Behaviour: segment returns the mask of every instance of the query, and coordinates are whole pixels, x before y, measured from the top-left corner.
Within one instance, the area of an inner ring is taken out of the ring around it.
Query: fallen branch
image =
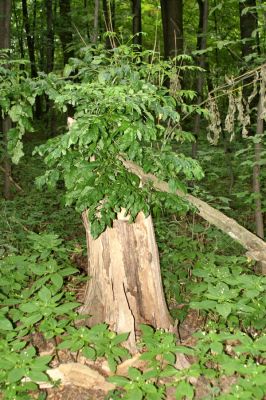
[[[222,231],[238,242],[247,250],[246,256],[260,263],[261,270],[263,275],[266,275],[266,243],[260,238],[236,222],[234,219],[230,218],[221,212],[212,207],[205,202],[189,194],[186,194],[178,189],[176,195],[186,200],[197,209],[196,213],[211,224],[215,226]],[[135,174],[138,175],[143,182],[147,181],[151,181],[156,189],[163,192],[171,193],[167,182],[161,181],[155,176],[151,174],[146,174],[141,168],[131,161],[127,161],[120,157],[120,161],[122,162],[126,169]]]
[[[23,193],[23,190],[17,182],[15,182],[11,175],[8,175],[8,178],[11,183],[15,186],[18,191],[22,191]],[[4,173],[6,172],[4,168],[1,166],[0,165],[0,170]]]

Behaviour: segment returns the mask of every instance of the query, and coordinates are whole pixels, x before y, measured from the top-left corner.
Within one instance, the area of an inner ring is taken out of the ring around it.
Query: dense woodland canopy
[[[1,175],[0,254],[0,397],[4,399],[58,398],[103,399],[266,399],[266,299],[265,188],[266,48],[266,1],[259,0],[0,0],[0,171]],[[58,379],[62,381],[59,388],[54,384]]]

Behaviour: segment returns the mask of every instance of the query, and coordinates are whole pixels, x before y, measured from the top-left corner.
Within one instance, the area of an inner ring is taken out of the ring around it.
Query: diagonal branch
[[[266,243],[260,238],[236,222],[234,219],[230,218],[221,212],[210,206],[210,205],[194,196],[183,192],[177,189],[176,195],[186,200],[197,209],[196,213],[211,224],[215,226],[222,231],[241,244],[248,252],[245,254],[250,258],[260,263],[262,269],[262,273],[266,275]],[[126,169],[135,174],[138,175],[143,182],[148,181],[152,181],[155,189],[164,192],[171,193],[167,182],[161,181],[154,175],[144,173],[143,169],[131,161],[127,161],[120,157],[119,158],[121,162],[122,162]]]

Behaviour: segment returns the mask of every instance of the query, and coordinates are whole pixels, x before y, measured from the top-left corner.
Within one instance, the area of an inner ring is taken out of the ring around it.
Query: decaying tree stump
[[[158,251],[151,216],[145,218],[144,213],[139,213],[134,223],[130,224],[121,212],[114,222],[112,228],[107,228],[95,241],[91,235],[87,215],[84,211],[83,218],[86,231],[88,255],[88,274],[90,278],[87,287],[84,304],[80,312],[91,315],[88,322],[90,326],[104,321],[109,325],[111,330],[118,332],[130,332],[128,346],[132,352],[136,351],[135,334],[139,324],[143,323],[151,325],[156,328],[162,328],[168,330],[173,330],[172,320],[166,305],[162,285]]]

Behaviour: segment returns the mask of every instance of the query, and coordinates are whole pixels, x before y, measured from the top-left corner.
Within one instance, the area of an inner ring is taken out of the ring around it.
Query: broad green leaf
[[[51,280],[54,285],[59,289],[63,286],[63,280],[62,276],[58,273],[56,273],[51,275]]]
[[[24,368],[15,368],[9,372],[7,377],[7,381],[10,383],[14,383],[19,381],[25,376],[25,372],[26,372]]]
[[[52,295],[50,290],[45,286],[46,287],[42,287],[38,293],[38,296],[43,302],[48,303],[51,299]]]
[[[129,367],[128,370],[128,375],[129,379],[133,380],[140,379],[142,374],[141,374],[140,370],[136,369],[138,368]]]
[[[40,382],[47,382],[49,381],[49,377],[44,373],[42,371],[32,370],[28,373],[28,376],[32,381],[37,383]]]
[[[13,330],[13,326],[9,319],[6,318],[1,316],[0,319],[0,330],[11,331]]]
[[[122,387],[129,383],[129,379],[121,376],[111,376],[106,379],[110,382]]]
[[[216,307],[217,312],[224,318],[226,319],[228,316],[232,311],[232,305],[228,303],[225,303],[221,304],[217,304]]]

